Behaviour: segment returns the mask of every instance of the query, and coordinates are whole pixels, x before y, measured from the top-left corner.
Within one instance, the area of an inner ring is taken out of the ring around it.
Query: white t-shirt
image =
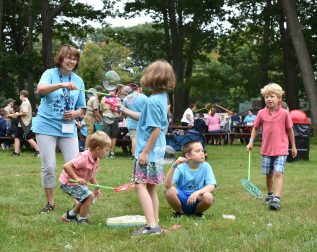
[[[181,121],[182,122],[189,123],[187,124],[193,125],[194,121],[194,117],[193,112],[190,108],[187,108],[184,113],[182,118]],[[186,115],[190,115],[190,120],[187,119]]]

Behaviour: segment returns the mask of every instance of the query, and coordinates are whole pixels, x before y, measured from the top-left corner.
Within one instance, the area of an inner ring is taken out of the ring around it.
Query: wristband
[[[250,138],[249,140],[249,144],[250,142],[251,144],[254,142],[254,138]]]
[[[173,163],[171,167],[174,169],[176,169],[178,165],[175,163]]]

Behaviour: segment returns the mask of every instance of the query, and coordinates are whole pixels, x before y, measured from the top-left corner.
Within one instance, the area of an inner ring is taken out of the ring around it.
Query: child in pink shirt
[[[62,173],[59,178],[60,186],[63,191],[73,197],[77,203],[75,203],[73,209],[66,212],[62,217],[63,222],[77,222],[83,224],[89,224],[88,218],[89,208],[93,201],[94,196],[98,198],[101,196],[100,190],[97,186],[93,193],[87,188],[87,181],[97,185],[96,175],[99,168],[99,159],[103,158],[108,155],[109,150],[111,146],[111,140],[107,134],[101,131],[97,131],[88,138],[87,141],[88,150],[82,152],[76,157],[70,161],[64,164]],[[68,181],[71,179],[75,180],[79,183],[72,183]],[[79,215],[77,220],[78,213]]]
[[[295,140],[293,128],[293,124],[288,111],[281,107],[282,97],[284,92],[278,84],[272,83],[261,89],[261,93],[265,100],[266,107],[258,112],[251,134],[251,137],[247,149],[248,151],[252,150],[254,138],[256,137],[258,129],[262,126],[262,143],[261,147],[262,161],[262,174],[266,176],[266,182],[268,194],[264,201],[265,204],[269,205],[271,210],[280,210],[280,199],[282,192],[284,167],[288,155],[289,139],[292,147],[291,151],[294,158],[297,154],[297,150],[295,144]],[[275,196],[273,193],[273,177],[275,181]]]

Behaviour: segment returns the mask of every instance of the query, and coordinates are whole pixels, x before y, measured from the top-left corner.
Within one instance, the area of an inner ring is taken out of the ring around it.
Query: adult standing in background
[[[100,102],[98,96],[98,94],[94,94],[89,98],[87,102],[87,106],[86,113],[84,119],[86,123],[87,129],[87,138],[95,132],[95,130],[94,126],[96,122],[101,123],[102,123],[102,117],[100,113]],[[101,86],[97,86],[95,87],[96,91],[101,92],[103,88]]]
[[[36,135],[36,139],[40,149],[40,154],[42,166],[42,183],[47,201],[47,203],[41,210],[41,212],[49,212],[55,209],[54,194],[54,190],[56,183],[56,146],[58,146],[62,154],[65,163],[74,158],[79,152],[77,132],[74,119],[79,117],[83,114],[86,107],[85,93],[77,89],[84,89],[84,82],[74,71],[78,68],[80,57],[79,51],[71,45],[63,45],[60,49],[55,60],[55,68],[48,69],[42,75],[37,87],[37,92],[40,96],[41,100],[36,117],[33,124],[32,129]]]
[[[133,92],[124,98],[123,103],[123,104],[127,106],[125,107],[133,111],[140,113],[145,105],[147,100],[147,96],[142,93],[142,88],[138,82],[136,82],[129,86],[132,88]],[[129,135],[131,140],[131,150],[133,161],[134,159],[135,152],[136,138],[136,133],[137,125],[138,121],[135,120],[130,117],[127,117],[127,127],[129,131]]]
[[[4,109],[6,112],[5,118],[6,122],[7,132],[8,130],[7,134],[11,134],[11,118],[10,120],[9,115],[14,113],[14,106],[15,100],[12,98],[8,98],[7,100],[7,104]]]
[[[193,112],[196,108],[196,107],[195,103],[192,103],[188,106],[190,107],[186,109],[181,120],[181,125],[184,126],[193,126],[194,124],[194,116]]]
[[[20,99],[22,103],[21,104],[19,112],[15,112],[14,114],[9,115],[9,117],[16,119],[18,119],[18,128],[16,136],[15,134],[14,145],[14,150],[12,154],[12,156],[20,156],[21,142],[22,140],[26,140],[36,152],[34,156],[39,157],[39,148],[37,144],[34,140],[34,136],[31,130],[32,122],[32,108],[28,98],[29,97],[29,93],[25,90],[21,90],[20,93]]]

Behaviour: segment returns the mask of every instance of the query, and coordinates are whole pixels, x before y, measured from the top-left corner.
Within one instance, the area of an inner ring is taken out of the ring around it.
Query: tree
[[[308,100],[310,107],[310,111],[312,119],[312,123],[315,130],[317,129],[317,91],[315,81],[315,77],[310,56],[307,47],[304,36],[301,30],[300,23],[297,14],[297,10],[296,5],[294,0],[280,0],[281,5],[285,13],[287,24],[290,32],[290,36],[292,40],[296,54],[297,58],[301,71],[305,89]]]

